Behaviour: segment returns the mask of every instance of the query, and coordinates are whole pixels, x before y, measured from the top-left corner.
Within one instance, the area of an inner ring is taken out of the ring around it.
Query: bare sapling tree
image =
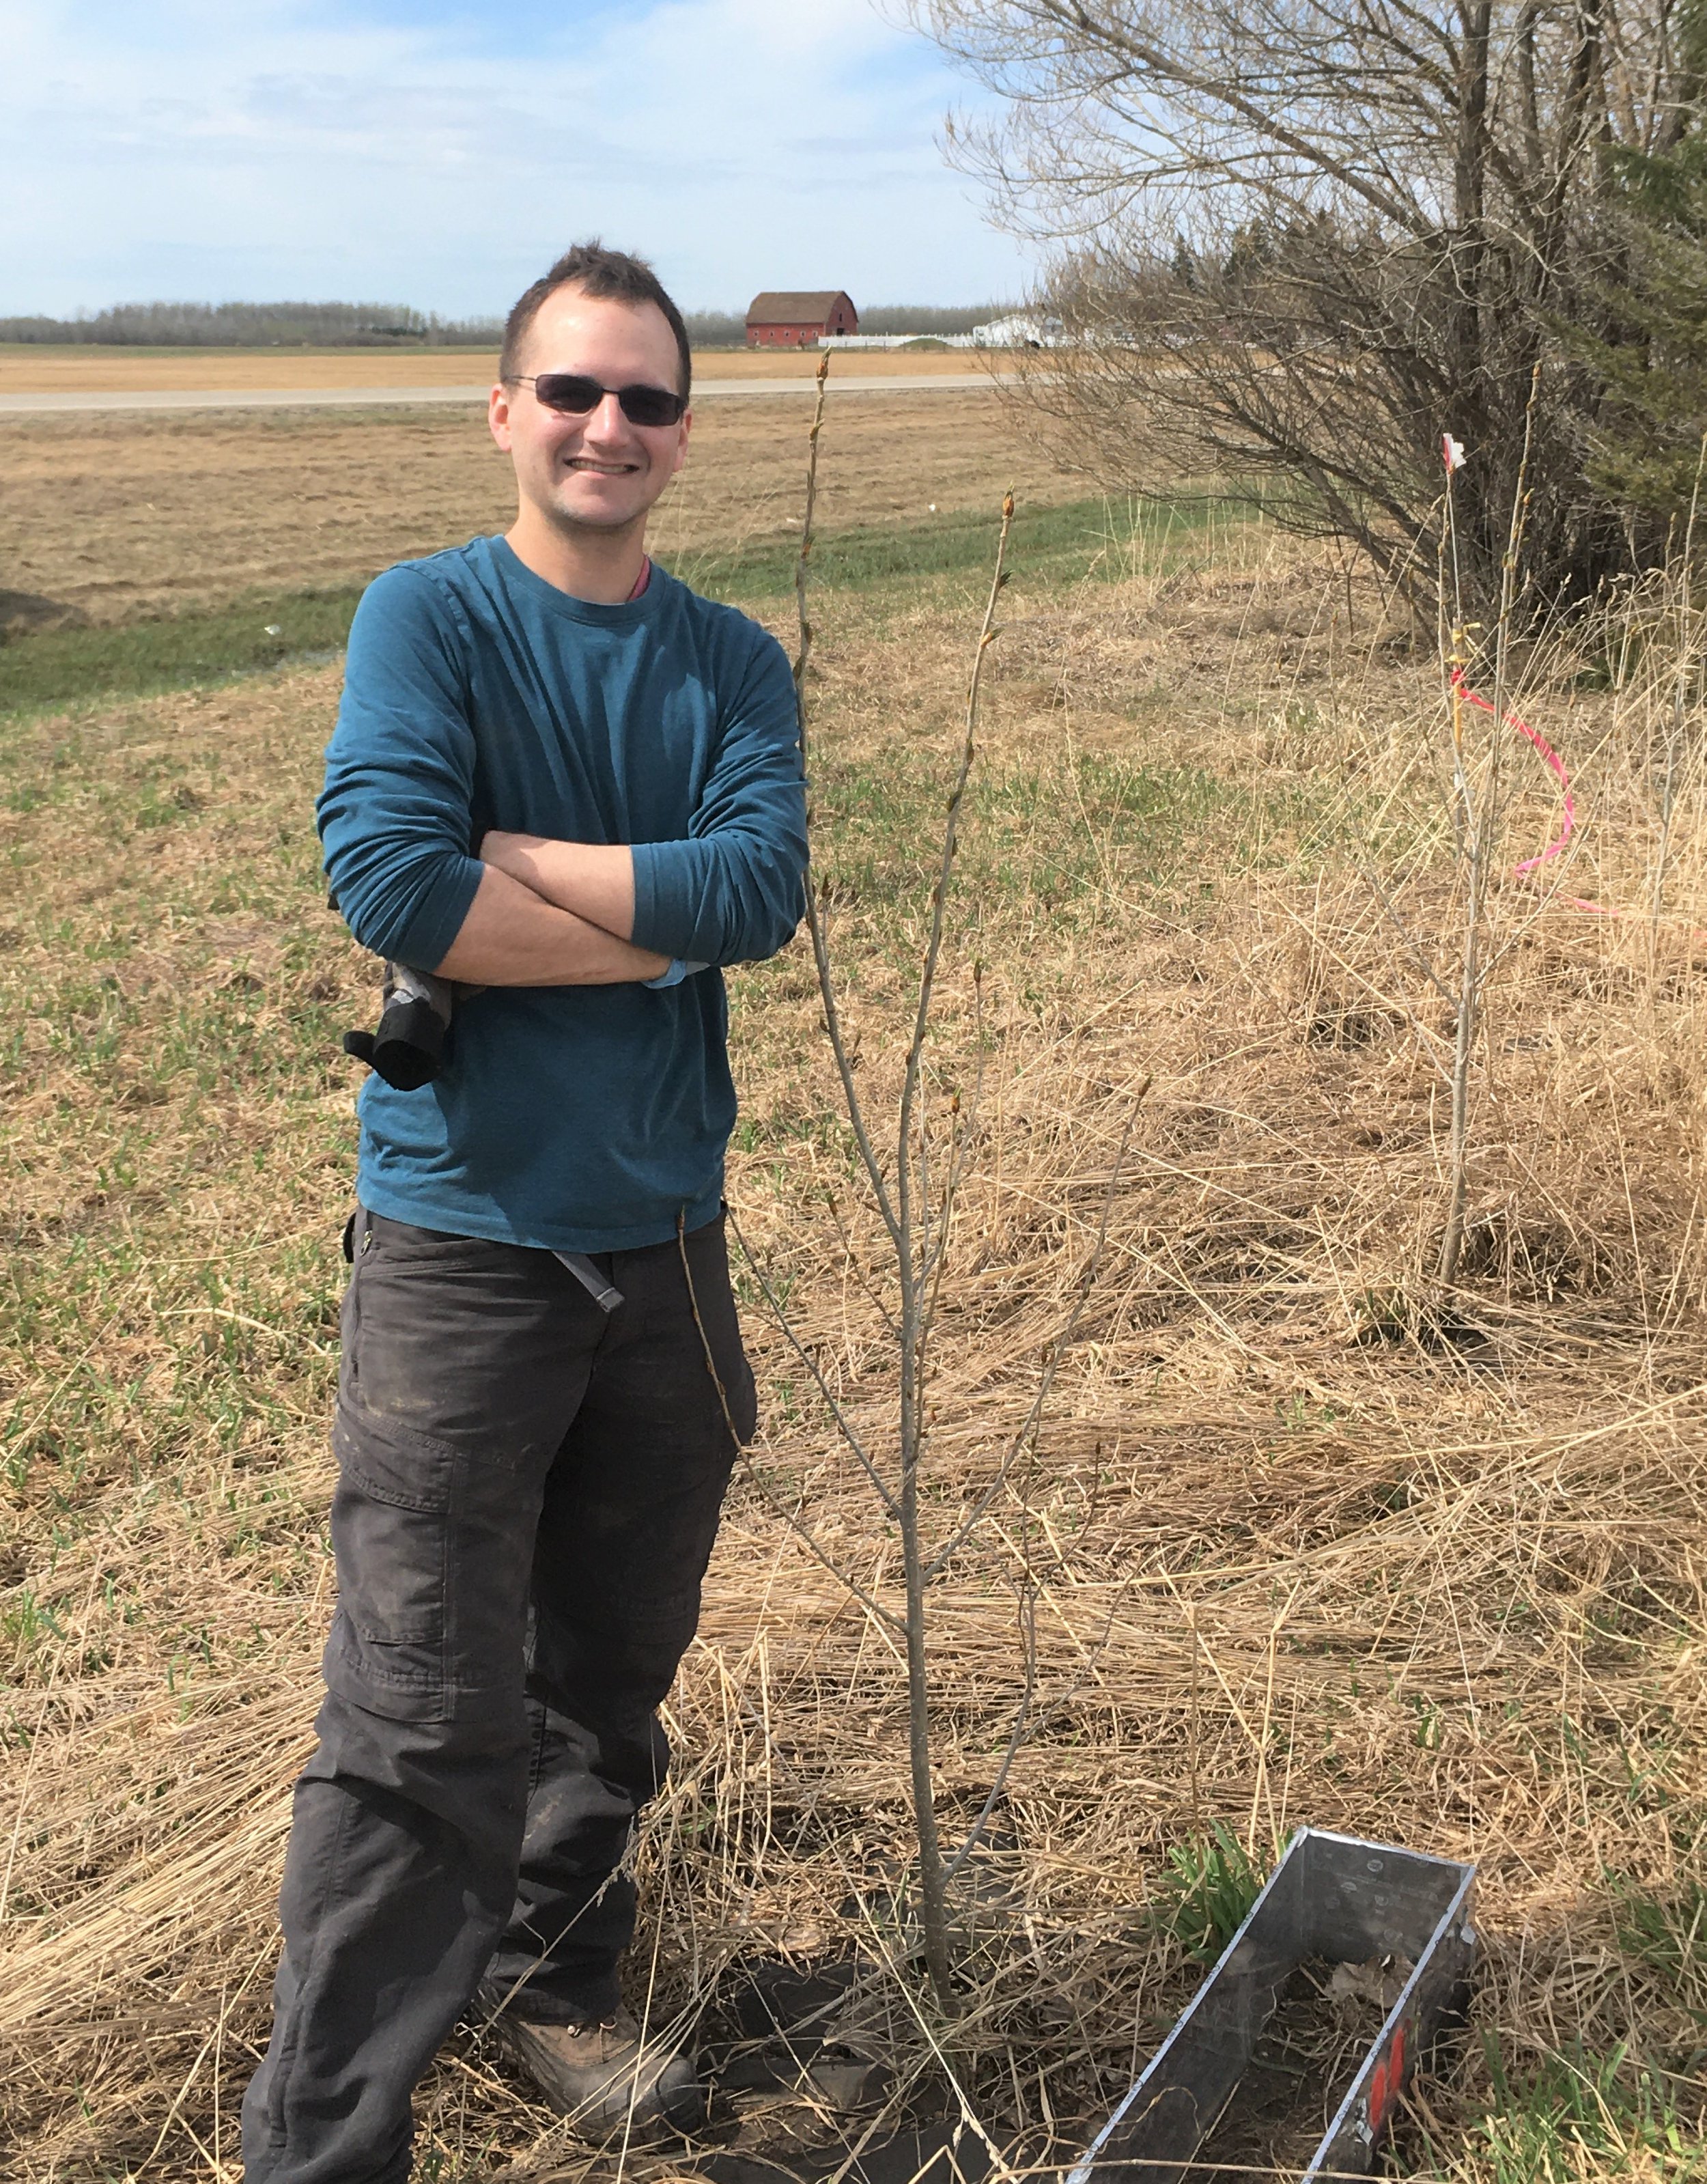
[[[1475,1059],[1483,1034],[1490,979],[1514,939],[1557,889],[1557,874],[1531,899],[1526,915],[1502,940],[1496,939],[1491,912],[1506,833],[1510,790],[1504,756],[1507,736],[1521,733],[1556,768],[1558,760],[1510,706],[1516,640],[1526,626],[1525,549],[1532,505],[1526,482],[1533,447],[1541,368],[1535,367],[1502,554],[1500,588],[1491,629],[1470,616],[1458,542],[1455,503],[1467,451],[1454,434],[1441,434],[1437,444],[1446,476],[1435,526],[1437,649],[1443,679],[1443,705],[1450,735],[1445,814],[1459,879],[1456,964],[1443,967],[1404,903],[1404,881],[1382,877],[1378,846],[1372,839],[1355,864],[1428,989],[1446,1006],[1448,1031],[1440,1064],[1449,1093],[1445,1211],[1435,1272],[1443,1288],[1457,1283],[1463,1254],[1471,1175],[1471,1123]],[[1536,879],[1565,846],[1568,834],[1514,870],[1512,877]],[[1411,1018],[1427,1045],[1440,1054],[1437,1030],[1415,1011]],[[1429,824],[1424,838],[1434,839],[1438,826]],[[1423,761],[1417,749],[1406,767]],[[1491,698],[1477,684],[1490,682]]]
[[[1495,946],[1490,929],[1491,896],[1504,839],[1507,797],[1504,739],[1523,726],[1510,707],[1514,640],[1526,583],[1522,559],[1531,504],[1526,482],[1533,443],[1536,404],[1532,398],[1525,419],[1504,554],[1498,604],[1491,632],[1468,616],[1454,515],[1458,480],[1467,454],[1454,434],[1440,436],[1445,476],[1437,529],[1436,608],[1444,710],[1450,732],[1449,826],[1460,878],[1460,921],[1456,971],[1443,970],[1374,861],[1359,861],[1359,867],[1427,985],[1449,1011],[1450,1045],[1444,1067],[1450,1097],[1447,1153],[1447,1201],[1436,1272],[1447,1288],[1458,1279],[1465,1239],[1470,1176],[1471,1091],[1475,1056],[1482,1034],[1489,979],[1511,940]],[[1557,844],[1516,872],[1529,877],[1563,845]],[[1476,687],[1475,677],[1491,671],[1492,698]],[[1482,733],[1472,728],[1480,717],[1487,723]]]
[[[1471,1078],[1492,961],[1487,929],[1490,885],[1504,836],[1503,752],[1508,718],[1512,644],[1529,508],[1527,485],[1541,370],[1533,369],[1502,560],[1498,599],[1491,644],[1472,643],[1481,632],[1467,618],[1454,510],[1455,488],[1464,460],[1463,446],[1453,435],[1443,435],[1445,470],[1437,606],[1445,639],[1441,647],[1453,748],[1454,824],[1463,867],[1462,931],[1454,1017],[1447,1208],[1437,1268],[1443,1284],[1456,1282],[1462,1253],[1469,1177]],[[1473,768],[1467,749],[1466,718],[1472,710],[1484,711],[1489,721],[1480,769]],[[1472,692],[1467,678],[1478,659],[1493,666],[1493,694],[1487,699]]]
[[[1580,599],[1660,545],[1589,475],[1588,448],[1607,380],[1591,357],[1647,337],[1619,320],[1616,300],[1629,235],[1609,203],[1614,153],[1660,149],[1693,125],[1703,86],[1671,0],[909,0],[909,14],[1002,101],[993,120],[949,127],[952,149],[990,187],[999,219],[1055,252],[1043,298],[1065,323],[1067,343],[1020,360],[1021,389],[1068,460],[1106,486],[1176,497],[1193,480],[1248,495],[1298,531],[1354,541],[1423,607],[1415,580],[1441,546],[1437,421],[1449,415],[1474,460],[1454,495],[1455,553],[1467,603],[1486,618],[1497,601],[1523,418],[1543,364],[1531,464],[1532,603]]]
[[[896,1372],[894,1431],[886,1452],[865,1445],[737,1229],[737,1236],[780,1326],[809,1373],[835,1426],[900,1535],[904,1602],[898,1617],[826,1555],[797,1516],[791,1519],[811,1551],[899,1641],[905,1663],[910,1798],[917,1852],[919,1935],[931,1987],[945,2014],[958,2008],[948,1887],[987,1825],[1031,1716],[1032,1665],[1027,1652],[1021,1696],[991,1791],[957,1850],[944,1849],[934,1792],[930,1589],[972,1536],[1032,1447],[1054,1383],[1101,1265],[1125,1143],[1117,1156],[1089,1251],[1075,1281],[1066,1320],[1046,1351],[1026,1414],[969,1502],[950,1517],[945,1537],[928,1537],[920,1509],[921,1469],[927,1452],[932,1338],[961,1190],[979,1123],[983,1076],[982,968],[973,968],[974,1035],[979,1048],[970,1089],[945,1101],[946,1117],[933,1114],[927,1051],[933,1029],[966,796],[976,758],[987,659],[996,636],[1015,504],[1011,492],[1004,498],[991,579],[974,646],[958,744],[936,848],[929,912],[908,1017],[908,1036],[891,1128],[879,1132],[858,1074],[832,962],[827,919],[828,883],[809,884],[806,916],[826,1028],[859,1172],[886,1243],[892,1301],[881,1305]],[[819,367],[796,579],[798,635],[794,675],[803,757],[810,760],[809,681],[815,638],[808,598],[829,355]]]
[[[920,1211],[928,1214],[928,1184],[921,1160],[922,1117],[915,1128],[924,1056],[958,844],[960,811],[973,765],[985,659],[993,639],[1014,507],[1012,493],[1004,497],[995,563],[967,690],[961,747],[948,803],[928,933],[904,1070],[893,1167],[887,1173],[873,1145],[842,1022],[819,890],[808,887],[808,922],[828,1034],[861,1162],[893,1250],[898,1295],[895,1337],[898,1355],[898,1490],[886,1493],[901,1535],[905,1589],[904,1639],[908,1693],[909,1773],[918,1852],[921,1929],[927,1969],[940,2003],[952,2008],[954,1990],[945,1873],[931,1777],[931,1698],[924,1553],[919,1520],[919,1470],[924,1438],[922,1389],[931,1312],[952,1222],[953,1202],[972,1117],[967,1114],[950,1149],[945,1194],[932,1238],[921,1232]],[[794,677],[803,760],[809,752],[806,692],[812,643],[807,587],[815,507],[817,464],[830,359],[827,352],[820,363],[796,588],[799,626]]]

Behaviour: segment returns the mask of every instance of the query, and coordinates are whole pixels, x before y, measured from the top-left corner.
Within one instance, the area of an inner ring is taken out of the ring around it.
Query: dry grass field
[[[1188,1993],[1222,1886],[1308,1821],[1473,1859],[1482,1970],[1468,2036],[1401,2126],[1399,2165],[1501,2184],[1702,2175],[1707,2048],[1707,1232],[1701,1206],[1707,820],[1697,763],[1661,835],[1656,764],[1673,716],[1668,631],[1632,609],[1622,650],[1586,633],[1536,661],[1522,698],[1576,778],[1582,850],[1566,890],[1639,907],[1666,860],[1659,921],[1571,911],[1506,880],[1490,911],[1496,948],[1473,1111],[1466,1279],[1443,1299],[1431,1277],[1444,1201],[1443,1000],[1459,919],[1437,671],[1383,629],[1373,592],[1261,526],[1197,514],[1172,525],[1065,504],[1076,489],[977,413],[899,400],[833,408],[824,454],[827,571],[837,525],[888,524],[900,559],[826,584],[816,604],[814,765],[818,864],[858,1069],[874,1114],[890,1112],[982,573],[933,558],[920,504],[988,505],[1009,480],[1064,505],[1019,538],[930,1050],[928,1128],[973,1118],[929,1392],[927,1524],[945,1536],[1023,1422],[1092,1268],[1031,1452],[931,1593],[938,1813],[954,1841],[994,1785],[1016,1709],[1031,1691],[993,1847],[957,1884],[965,2006],[951,2022],[927,2001],[906,1905],[905,1723],[893,1639],[842,1580],[892,1607],[900,1586],[894,1530],[843,1453],[823,1387],[880,1454],[892,1442],[880,1236],[859,1190],[808,956],[798,943],[731,981],[743,1103],[729,1195],[753,1259],[742,1275],[765,1424],[732,1499],[698,1641],[671,1702],[679,1764],[637,1849],[649,1905],[632,1982],[656,2016],[716,2045],[765,1966],[831,1964],[851,1978],[833,2030],[880,2068],[865,2105],[756,2088],[725,2096],[719,2142],[748,2157],[833,2176],[838,2153],[898,2118],[960,2117],[1012,2164],[1059,2159],[1119,2094]],[[264,2031],[271,1897],[328,1610],[325,1447],[357,1074],[337,1036],[370,1012],[373,972],[325,911],[309,808],[339,672],[335,662],[14,716],[0,738],[5,1106],[0,1112],[11,1250],[0,1309],[0,1624],[9,1678],[0,1786],[0,2174],[19,2182],[235,2178],[236,2100]],[[356,572],[499,520],[502,488],[463,420],[116,429],[11,435],[7,488],[34,510],[30,588],[73,597],[77,523],[55,512],[54,452],[104,531],[94,566],[136,587],[118,615],[267,571]],[[420,2102],[421,2175],[664,2180],[707,2149],[577,2153],[474,2027],[457,2036]],[[785,529],[798,486],[803,414],[725,413],[668,524],[707,549]],[[1512,759],[1508,864],[1554,831],[1544,772]],[[785,601],[752,595],[787,640]]]

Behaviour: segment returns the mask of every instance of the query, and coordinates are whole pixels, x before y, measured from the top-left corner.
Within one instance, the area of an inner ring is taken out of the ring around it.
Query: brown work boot
[[[642,2043],[639,2027],[631,2012],[621,2008],[604,2021],[578,2025],[531,2023],[501,2014],[495,2025],[518,2061],[554,2109],[569,2119],[577,2136],[598,2143],[623,2131],[646,2137],[663,2128],[689,2131],[703,2120],[705,2100],[692,2063],[684,2053],[658,2042]]]

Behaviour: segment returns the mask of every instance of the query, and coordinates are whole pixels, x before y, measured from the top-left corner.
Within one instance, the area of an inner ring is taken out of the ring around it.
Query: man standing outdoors
[[[690,356],[681,316],[644,263],[590,243],[570,251],[510,313],[489,421],[520,488],[514,527],[381,575],[359,606],[319,816],[335,898],[363,944],[462,986],[443,1072],[416,1091],[366,1084],[334,1441],[339,1474],[331,1516],[339,1586],[315,1752],[298,1784],[280,1906],[284,1936],[270,2045],[243,2104],[249,2184],[394,2184],[409,2170],[412,2089],[476,1991],[549,2099],[590,2133],[695,2118],[698,2091],[687,2059],[644,2042],[616,1981],[634,1919],[634,1887],[620,1869],[636,1813],[661,1784],[669,1749],[654,1717],[692,1633],[724,1490],[755,1401],[731,1298],[720,1218],[722,1161],[735,1111],[720,966],[772,955],[803,910],[805,802],[790,672],[775,639],[649,564],[647,514],[687,456]]]

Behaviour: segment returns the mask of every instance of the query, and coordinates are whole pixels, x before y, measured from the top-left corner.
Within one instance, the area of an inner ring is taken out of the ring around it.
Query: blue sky
[[[1021,293],[1031,270],[1017,245],[989,228],[975,187],[945,165],[938,144],[943,113],[969,93],[930,47],[869,0],[557,0],[544,8],[441,0],[0,0],[0,190],[9,211],[0,241],[0,315],[72,312],[121,300],[318,298],[405,302],[450,315],[498,312],[566,242],[591,234],[648,254],[685,308],[742,307],[759,287],[844,286],[858,302],[976,303]]]

